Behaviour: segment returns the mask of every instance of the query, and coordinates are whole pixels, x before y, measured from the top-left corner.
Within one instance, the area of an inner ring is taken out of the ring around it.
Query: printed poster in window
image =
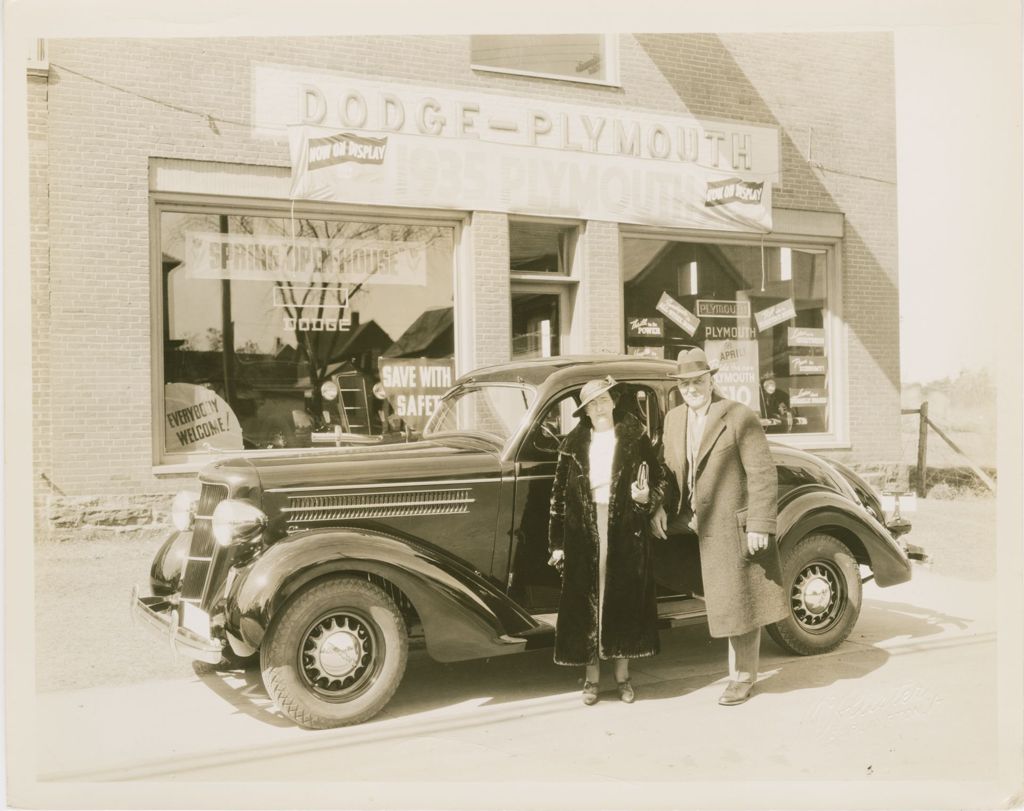
[[[759,366],[757,341],[747,340],[710,340],[705,343],[705,350],[711,367],[718,369],[713,381],[725,397],[735,400],[757,412],[760,408],[758,393],[759,389],[758,374]]]
[[[399,419],[403,426],[413,431],[421,431],[435,410],[441,397],[454,381],[454,363],[452,358],[383,358],[379,359],[380,377],[380,387],[392,412],[389,416]]]
[[[165,385],[165,444],[167,452],[230,450],[241,450],[243,446],[241,426],[235,414],[227,402],[214,391],[199,385],[187,383],[170,383]]]

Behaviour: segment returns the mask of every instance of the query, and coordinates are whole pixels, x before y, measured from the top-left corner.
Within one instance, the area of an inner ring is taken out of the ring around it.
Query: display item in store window
[[[807,425],[806,418],[796,416],[792,411],[789,394],[779,386],[773,375],[768,374],[763,376],[761,384],[761,424],[767,432],[791,432],[796,425]]]

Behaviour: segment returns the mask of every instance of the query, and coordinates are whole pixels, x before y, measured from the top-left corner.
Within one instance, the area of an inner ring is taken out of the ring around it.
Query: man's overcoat
[[[549,529],[549,550],[564,550],[563,582],[556,629],[555,662],[564,665],[586,665],[600,658],[635,658],[655,655],[659,650],[656,600],[648,507],[634,504],[630,489],[642,461],[648,462],[653,503],[660,500],[661,469],[650,441],[636,418],[627,413],[615,422],[616,441],[610,487],[608,543],[600,643],[598,637],[599,540],[596,511],[589,477],[592,424],[585,415],[560,445],[552,493]]]
[[[780,560],[776,541],[777,475],[765,435],[756,413],[739,403],[713,394],[697,456],[694,499],[703,583],[710,633],[714,637],[736,636],[782,619],[790,612],[782,584]],[[688,407],[684,404],[670,410],[666,416],[662,457],[670,486],[665,493],[667,513],[689,512],[686,440]],[[747,530],[770,534],[769,547],[752,557],[744,556]]]

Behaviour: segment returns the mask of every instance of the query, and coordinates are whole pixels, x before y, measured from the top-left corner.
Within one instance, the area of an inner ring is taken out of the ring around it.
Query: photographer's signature
[[[852,693],[842,696],[825,698],[816,703],[807,714],[806,720],[828,730],[827,741],[847,736],[861,728],[865,729],[886,721],[903,721],[920,719],[928,716],[943,699],[920,684],[913,683],[870,693]]]

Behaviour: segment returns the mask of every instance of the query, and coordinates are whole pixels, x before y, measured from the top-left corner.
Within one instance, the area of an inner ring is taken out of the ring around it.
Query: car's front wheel
[[[782,558],[783,582],[789,598],[790,614],[783,620],[768,626],[769,635],[786,651],[800,655],[812,655],[826,652],[835,648],[849,636],[859,616],[862,597],[862,586],[858,566],[848,547],[834,537],[824,534],[812,534],[792,545]]]
[[[303,727],[320,729],[359,723],[372,717],[387,704],[401,681],[407,661],[408,643],[406,624],[395,602],[383,589],[365,580],[347,577],[317,582],[291,599],[272,625],[260,651],[263,680],[269,695],[285,715]]]

